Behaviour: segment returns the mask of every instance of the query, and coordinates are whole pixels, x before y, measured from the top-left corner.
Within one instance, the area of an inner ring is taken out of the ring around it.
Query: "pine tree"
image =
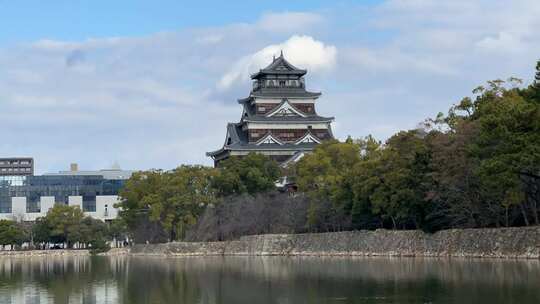
[[[538,60],[536,67],[535,81],[535,85],[538,86],[540,86],[540,60]]]
[[[536,102],[540,102],[540,60],[538,60],[536,66],[535,80],[534,81],[532,86],[531,87],[532,91],[532,95],[531,97],[532,99],[538,101]]]

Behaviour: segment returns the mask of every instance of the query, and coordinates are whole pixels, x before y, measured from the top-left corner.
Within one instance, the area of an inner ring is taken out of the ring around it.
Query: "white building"
[[[119,201],[119,192],[128,178],[132,175],[133,171],[129,171],[117,169],[111,169],[95,171],[79,171],[76,165],[72,165],[71,170],[37,176],[31,175],[22,177],[18,175],[16,179],[10,176],[0,176],[0,219],[7,219],[21,221],[34,221],[38,218],[44,216],[56,204],[63,204],[71,206],[78,206],[85,214],[97,219],[106,220],[111,220],[117,217],[118,209],[114,207]]]

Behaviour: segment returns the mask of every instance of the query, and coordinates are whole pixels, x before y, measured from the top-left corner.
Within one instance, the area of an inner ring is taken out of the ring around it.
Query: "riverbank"
[[[53,257],[62,256],[90,256],[91,254],[89,250],[85,249],[51,249],[47,250],[12,250],[14,251],[6,250],[0,251],[0,257],[30,257],[49,256]],[[98,255],[107,255],[111,256],[120,255],[125,255],[129,254],[130,249],[126,247],[122,248],[113,248],[107,252]]]
[[[116,248],[102,255],[165,256],[214,256],[218,255],[233,256],[247,255],[260,256],[280,255],[285,256],[380,256],[413,257],[456,257],[517,258],[540,259],[540,227],[519,227],[514,228],[480,229],[456,229],[440,231],[432,234],[425,233],[421,231],[394,231],[390,230],[360,231],[308,234],[282,234],[247,236],[234,241],[214,242],[176,242],[161,244],[138,244],[128,248]],[[55,256],[72,255],[91,255],[87,250],[33,250],[31,251],[0,251],[0,256],[30,256],[51,255]]]
[[[268,235],[246,236],[236,241],[218,242],[176,242],[163,244],[135,245],[130,249],[130,255],[198,256],[213,255],[270,255],[341,256],[392,256],[415,257],[478,257],[501,258],[521,258],[536,259],[540,258],[540,227],[520,227],[514,228],[480,229],[455,229],[441,231],[431,234],[420,231],[394,231],[390,230],[358,231],[312,234]]]

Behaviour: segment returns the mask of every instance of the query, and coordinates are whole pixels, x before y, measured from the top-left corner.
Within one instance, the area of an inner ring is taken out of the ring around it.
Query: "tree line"
[[[29,244],[29,249],[69,248],[89,248],[94,252],[98,252],[107,251],[110,247],[108,242],[125,239],[127,232],[123,223],[120,219],[107,223],[89,216],[85,216],[81,209],[77,206],[70,206],[57,204],[47,212],[46,216],[38,218],[34,223],[23,223],[10,220],[0,220],[0,245],[5,246],[9,245],[10,249],[19,248],[25,243]]]
[[[224,198],[242,195],[254,195],[258,193],[265,193],[275,189],[275,181],[280,177],[280,170],[279,165],[262,154],[250,154],[243,158],[235,157],[222,161],[219,168],[213,168],[202,166],[192,166],[184,165],[170,171],[156,170],[137,172],[127,181],[120,194],[122,198],[119,214],[129,229],[135,242],[160,242],[184,239],[189,230],[194,226],[207,207],[219,204]]]
[[[426,120],[420,129],[398,132],[383,144],[370,136],[357,140],[348,139],[344,144],[336,141],[323,143],[311,154],[303,158],[296,167],[296,176],[299,189],[313,197],[307,222],[314,227],[333,230],[370,228],[421,229],[432,231],[449,228],[539,225],[540,175],[540,63],[538,63],[535,83],[527,88],[519,88],[520,80],[512,78],[507,81],[496,80],[474,90],[475,97],[465,97],[445,115],[441,113],[435,118]]]
[[[472,97],[465,97],[445,114],[439,113],[435,118],[427,119],[417,129],[399,132],[383,142],[369,136],[357,139],[349,138],[344,142],[326,141],[291,167],[282,169],[268,157],[258,154],[251,154],[243,158],[232,157],[220,163],[219,169],[200,166],[183,166],[171,171],[153,170],[134,174],[121,192],[120,215],[138,242],[150,242],[186,239],[224,239],[252,233],[313,232],[384,228],[393,229],[421,229],[429,231],[451,228],[521,226],[540,224],[538,206],[540,198],[540,61],[536,68],[535,82],[523,88],[519,79],[495,80],[475,89]],[[286,176],[297,184],[298,190],[294,198],[275,197],[275,182],[281,176]],[[283,201],[297,204],[284,209]],[[279,222],[268,218],[278,216]]]

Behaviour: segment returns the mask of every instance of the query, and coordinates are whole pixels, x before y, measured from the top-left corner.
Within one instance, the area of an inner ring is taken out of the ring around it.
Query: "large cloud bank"
[[[530,82],[540,46],[540,2],[535,0],[499,1],[480,0],[476,1],[395,0],[372,6],[337,6],[314,12],[267,13],[251,24],[242,23],[210,28],[193,28],[138,37],[114,37],[76,41],[59,41],[48,39],[0,48],[0,119],[2,125],[0,147],[3,155],[28,155],[36,158],[38,172],[63,169],[71,162],[80,162],[82,168],[106,168],[117,160],[125,169],[172,168],[182,163],[211,163],[203,153],[218,148],[223,141],[226,122],[239,120],[241,110],[235,100],[249,93],[249,74],[267,65],[282,50],[293,65],[309,70],[307,85],[309,89],[323,92],[319,107],[319,114],[336,117],[335,132],[339,137],[373,134],[382,140],[399,129],[410,128],[423,119],[447,108],[485,80],[515,76]]]

